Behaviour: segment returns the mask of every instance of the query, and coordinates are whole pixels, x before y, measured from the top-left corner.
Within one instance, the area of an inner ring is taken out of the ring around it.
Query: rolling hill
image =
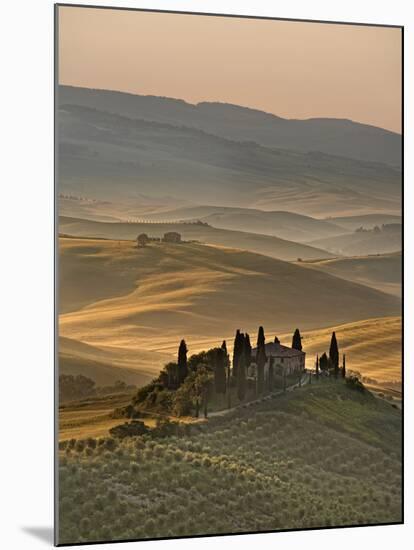
[[[66,374],[75,375],[81,374],[94,380],[97,386],[104,386],[111,385],[119,380],[139,386],[145,385],[156,375],[165,363],[171,360],[171,355],[137,350],[133,352],[127,349],[112,349],[108,346],[94,346],[69,338],[59,337],[59,374]]]
[[[402,289],[402,256],[400,251],[395,253],[379,255],[361,256],[345,258],[335,258],[327,260],[303,262],[301,265],[323,271],[344,279],[360,283],[390,294],[401,297]]]
[[[99,110],[133,119],[140,119],[177,126],[186,126],[236,141],[253,141],[266,147],[288,149],[301,152],[318,151],[333,155],[340,155],[361,160],[368,160],[400,166],[401,161],[401,135],[379,128],[343,119],[329,119],[317,118],[305,120],[286,119],[261,111],[231,104],[212,102],[204,102],[194,105],[181,100],[162,97],[135,95],[121,92],[65,86],[59,86],[59,105],[75,105]]]
[[[310,241],[310,234],[315,238],[330,237],[343,234],[344,229],[331,222],[289,212],[281,211],[268,211],[246,208],[201,205],[193,207],[183,207],[172,210],[152,213],[140,217],[150,221],[180,221],[199,220],[217,228],[256,233],[275,236],[285,239],[299,242]]]
[[[119,439],[104,439],[86,448],[87,441],[61,442],[59,455],[60,499],[59,544],[87,543],[112,540],[150,539],[156,537],[172,537],[328,527],[402,522],[402,413],[367,392],[353,391],[340,381],[308,385],[282,396],[207,422],[159,437],[153,432],[150,436]],[[76,514],[70,513],[75,505]]]
[[[377,213],[375,214],[357,215],[353,216],[339,217],[332,217],[326,218],[326,221],[349,231],[354,231],[359,228],[362,227],[366,229],[371,229],[376,226],[381,226],[384,224],[402,224],[402,215],[394,215],[383,213]]]
[[[384,317],[375,319],[370,319],[337,325],[327,328],[303,332],[303,347],[307,354],[306,361],[308,368],[314,368],[316,355],[329,351],[329,346],[332,330],[336,333],[341,354],[346,353],[348,369],[360,372],[365,376],[376,380],[379,386],[386,387],[389,382],[402,382],[402,325],[400,317]],[[281,342],[289,345],[291,334],[280,335]]]
[[[75,236],[84,236],[98,238],[121,239],[129,239],[134,240],[140,233],[145,233],[152,237],[162,237],[166,232],[175,231],[179,232],[184,240],[194,240],[204,243],[233,248],[242,249],[289,261],[299,258],[306,259],[330,258],[332,254],[321,249],[271,236],[245,232],[220,229],[211,226],[189,223],[107,223],[60,216],[59,221],[59,233]],[[123,283],[110,273],[106,273],[105,277],[111,277],[114,288]]]
[[[323,238],[308,242],[309,245],[323,248],[334,254],[348,256],[358,256],[372,254],[385,254],[402,251],[402,224],[390,224],[381,229],[375,230],[354,231],[353,233],[348,233],[334,237]]]
[[[185,337],[191,353],[215,344],[225,338],[232,342],[235,329],[240,327],[254,335],[260,323],[275,334],[292,331],[297,325],[303,330],[331,326],[368,318],[400,314],[400,303],[397,298],[377,291],[321,272],[253,253],[191,243],[177,245],[156,243],[138,250],[131,241],[119,241],[67,238],[60,238],[61,262],[59,304],[60,311],[59,332],[60,336],[106,350],[111,350],[111,363],[130,368],[131,353],[138,352],[135,367],[147,372],[152,362],[154,370],[159,366],[160,354],[175,354],[179,340]],[[111,276],[122,282],[117,288],[113,286]]]
[[[144,194],[158,200],[170,197],[199,204],[209,204],[214,196],[214,202],[229,206],[253,207],[264,210],[285,210],[313,216],[342,215],[380,211],[399,213],[401,193],[401,170],[389,165],[337,156],[315,151],[303,152],[271,148],[249,140],[248,135],[236,140],[215,135],[200,129],[127,117],[77,105],[61,104],[59,112],[59,132],[58,163],[59,191],[64,194],[86,196],[98,200],[110,201],[135,200]]]

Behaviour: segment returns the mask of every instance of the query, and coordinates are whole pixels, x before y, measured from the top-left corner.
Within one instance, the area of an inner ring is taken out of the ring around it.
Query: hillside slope
[[[254,334],[261,323],[276,333],[291,332],[297,325],[303,330],[385,315],[399,315],[400,309],[399,300],[383,293],[313,270],[257,254],[190,243],[178,245],[154,244],[138,250],[132,242],[65,238],[60,238],[60,335],[99,347],[108,345],[113,349],[143,350],[175,354],[179,340],[185,338],[192,353],[225,338],[232,340],[236,328],[242,328]],[[123,287],[113,288],[108,272],[123,282]]]
[[[141,386],[147,383],[156,375],[166,362],[172,359],[171,355],[140,350],[135,350],[131,353],[128,349],[111,348],[107,346],[94,346],[69,338],[59,337],[59,374],[69,374],[74,376],[81,374],[94,380],[97,386],[113,385],[116,381],[120,380],[126,383]]]
[[[388,382],[402,382],[402,328],[401,317],[384,317],[375,319],[370,319],[343,324],[321,329],[302,332],[303,340],[303,347],[307,354],[306,359],[307,367],[314,369],[316,354],[321,355],[324,351],[328,353],[332,330],[336,333],[341,354],[346,353],[348,369],[360,372],[362,375],[376,380],[380,386],[386,387]],[[280,335],[281,341],[289,345],[291,334]]]
[[[393,224],[388,226],[390,229],[376,231],[372,230],[359,232],[357,231],[334,237],[323,238],[308,242],[311,246],[320,247],[326,249],[334,254],[350,256],[357,256],[371,254],[384,254],[402,251],[402,228],[401,224]]]
[[[361,394],[339,382],[308,385],[286,395],[208,422],[204,425],[187,428],[167,437],[128,438],[114,442],[116,458],[111,460],[112,452],[104,452],[98,447],[87,454],[63,443],[60,455],[61,513],[59,543],[88,542],[112,539],[129,539],[328,527],[402,522],[402,489],[401,412],[368,393]],[[76,515],[65,513],[78,500],[85,503],[81,508],[88,520],[80,525]],[[108,479],[116,486],[119,505],[115,506],[108,496]],[[106,525],[100,523],[102,503],[107,504],[105,511]],[[125,508],[129,512],[125,521]]]
[[[381,226],[384,224],[402,224],[402,215],[394,215],[383,213],[377,213],[375,214],[358,215],[342,217],[329,217],[324,220],[350,231],[354,231],[359,228],[362,227],[366,229],[371,229],[376,226]]]
[[[327,221],[284,211],[266,211],[248,208],[225,207],[221,206],[200,205],[193,207],[185,207],[142,215],[140,217],[149,221],[173,221],[198,220],[218,228],[240,231],[245,231],[275,236],[284,239],[300,242],[308,241],[312,238],[319,238],[335,236],[345,233],[343,228]]]
[[[245,250],[288,261],[297,260],[297,258],[310,259],[330,258],[332,254],[321,249],[271,236],[245,232],[228,230],[203,225],[183,223],[106,223],[74,218],[67,218],[61,216],[59,220],[59,233],[75,236],[83,236],[97,238],[122,239],[136,239],[139,234],[145,233],[152,237],[162,237],[164,233],[174,231],[179,232],[184,240],[195,240],[203,243]],[[113,284],[117,285],[119,281],[113,280]],[[111,277],[110,272],[105,275]]]
[[[402,256],[400,252],[389,254],[360,256],[345,258],[335,258],[327,260],[320,260],[305,262],[301,262],[303,266],[320,270],[344,279],[366,285],[384,292],[388,293],[401,297],[402,289]]]

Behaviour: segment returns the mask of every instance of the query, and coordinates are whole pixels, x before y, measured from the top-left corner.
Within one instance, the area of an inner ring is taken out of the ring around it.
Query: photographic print
[[[56,541],[57,545],[391,524],[403,522],[402,415],[402,27],[59,5],[55,7],[56,289]]]

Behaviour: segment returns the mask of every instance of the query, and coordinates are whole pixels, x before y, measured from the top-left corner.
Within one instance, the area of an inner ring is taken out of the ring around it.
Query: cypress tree
[[[224,355],[224,364],[226,375],[226,380],[229,381],[230,375],[230,364],[229,355],[227,349],[226,341],[224,339],[221,347],[222,350]]]
[[[252,348],[249,335],[250,334],[246,333],[244,341],[244,349],[246,365],[246,369],[250,368],[252,357]]]
[[[228,408],[231,408],[231,403],[230,384],[230,378],[231,374],[230,369],[230,362],[229,355],[227,351],[227,345],[225,340],[224,340],[221,347],[225,355],[225,359],[226,379],[226,386],[227,400],[227,404]]]
[[[302,345],[301,341],[302,337],[301,336],[298,328],[296,328],[293,335],[292,340],[292,348],[297,350],[302,351]]]
[[[345,354],[343,354],[342,369],[342,377],[345,378],[346,376],[346,363]]]
[[[320,370],[326,371],[329,367],[329,360],[326,353],[324,352],[321,356],[319,360],[319,364]]]
[[[180,343],[178,351],[178,383],[181,384],[185,379],[188,373],[187,356],[187,348],[184,338]]]
[[[265,349],[265,339],[264,330],[262,326],[259,327],[257,342],[256,362],[257,366],[257,390],[259,395],[263,394],[264,388],[264,369],[267,359]]]
[[[246,379],[246,364],[244,350],[243,350],[240,356],[239,361],[237,375],[237,394],[240,401],[242,401],[245,399],[247,382]]]
[[[315,369],[316,378],[318,381],[319,377],[319,358],[317,354],[316,358]]]
[[[334,373],[336,378],[338,377],[339,369],[339,354],[337,341],[335,332],[332,333],[332,334],[330,346],[329,351],[329,358],[332,366],[334,370]]]
[[[257,344],[257,348],[266,346],[265,345],[265,339],[264,330],[262,326],[260,326],[258,331]]]
[[[233,377],[237,379],[237,373],[240,356],[242,352],[243,348],[244,336],[240,331],[240,329],[237,329],[235,337],[233,350],[232,373]]]

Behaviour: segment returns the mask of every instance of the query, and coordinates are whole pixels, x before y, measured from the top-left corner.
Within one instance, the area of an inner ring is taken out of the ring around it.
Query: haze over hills
[[[245,232],[220,229],[209,226],[191,223],[107,223],[60,216],[59,221],[59,229],[60,233],[73,236],[115,239],[124,239],[135,240],[139,234],[144,233],[151,237],[161,238],[166,232],[174,231],[179,232],[184,240],[194,240],[204,243],[250,251],[289,261],[299,259],[311,259],[330,258],[332,254],[321,249],[271,236]],[[108,272],[107,277],[111,279],[115,290],[121,282],[112,273]]]
[[[367,229],[371,229],[376,226],[381,226],[384,224],[402,224],[402,215],[394,215],[383,213],[377,213],[375,214],[358,215],[342,217],[330,217],[326,218],[326,221],[349,231],[353,231],[361,227]]]
[[[319,260],[306,262],[302,262],[301,265],[311,268],[320,270],[345,279],[369,286],[390,294],[401,297],[402,267],[402,256],[400,252],[389,254],[363,256],[344,258],[336,258],[325,260]]]
[[[335,237],[331,237],[314,240],[308,243],[313,246],[322,247],[334,254],[350,256],[355,256],[371,254],[383,254],[402,251],[402,228],[401,224],[391,224],[374,230],[356,231]]]
[[[265,112],[236,105],[214,102],[204,102],[194,105],[181,100],[162,97],[136,95],[113,91],[61,86],[59,90],[59,105],[69,104],[88,107],[134,119],[141,119],[178,126],[187,126],[236,141],[254,141],[266,147],[288,149],[301,152],[318,151],[329,154],[379,162],[385,162],[398,167],[401,163],[401,135],[379,128],[342,119],[330,119],[316,118],[304,120],[285,119]]]
[[[60,296],[61,372],[87,375],[106,385],[119,379],[140,385],[149,380],[176,352],[178,342],[184,337],[193,352],[216,345],[225,337],[231,343],[236,327],[254,333],[261,324],[271,334],[291,333],[294,328],[312,332],[310,351],[322,346],[332,327],[350,326],[345,348],[355,355],[354,365],[381,366],[383,379],[391,377],[385,372],[399,341],[398,320],[382,326],[378,318],[397,318],[401,312],[400,290],[401,258],[401,204],[400,135],[344,120],[293,121],[238,106],[215,103],[189,105],[183,101],[64,87],[59,92],[59,150],[60,234]],[[132,241],[141,233],[158,238],[168,231],[178,231],[186,242],[178,246],[155,242],[139,250]],[[381,333],[390,344],[389,350],[379,359]],[[379,226],[375,231],[354,231],[360,227],[368,229]],[[361,256],[357,258],[336,258],[332,255]],[[388,368],[399,369],[398,361]]]
[[[343,228],[324,220],[315,219],[311,217],[283,211],[265,211],[254,209],[230,207],[212,206],[206,206],[185,207],[153,214],[149,213],[145,216],[141,216],[149,221],[180,220],[199,220],[218,228],[246,231],[276,236],[281,238],[300,242],[309,241],[309,236],[313,235],[315,239],[323,237],[343,234]]]
[[[104,201],[136,200],[143,195],[149,195],[155,201],[171,195],[176,199],[201,204],[209,204],[213,195],[214,202],[229,206],[255,207],[264,210],[286,210],[313,216],[342,215],[380,211],[398,213],[400,206],[401,184],[401,171],[389,165],[359,160],[312,151],[302,152],[270,148],[251,141],[234,141],[195,128],[130,118],[81,106],[61,103],[59,114],[59,157],[58,162],[60,191],[65,194],[85,196]]]
[[[231,344],[236,327],[255,333],[260,323],[274,334],[290,332],[299,325],[302,330],[376,317],[400,314],[400,301],[392,296],[324,273],[257,254],[190,243],[178,245],[155,243],[140,249],[134,248],[133,242],[68,238],[60,238],[60,251],[61,259],[59,300],[61,308],[59,331],[61,336],[99,348],[110,349],[114,362],[118,353],[123,360],[125,351],[155,352],[155,363],[159,364],[159,354],[175,354],[178,342],[184,337],[192,352],[210,347],[226,337]],[[123,287],[114,288],[107,276],[108,272],[123,282]],[[75,311],[72,306],[74,302],[79,306]],[[137,354],[137,369],[141,360]],[[149,364],[147,360],[144,364],[147,372]]]

